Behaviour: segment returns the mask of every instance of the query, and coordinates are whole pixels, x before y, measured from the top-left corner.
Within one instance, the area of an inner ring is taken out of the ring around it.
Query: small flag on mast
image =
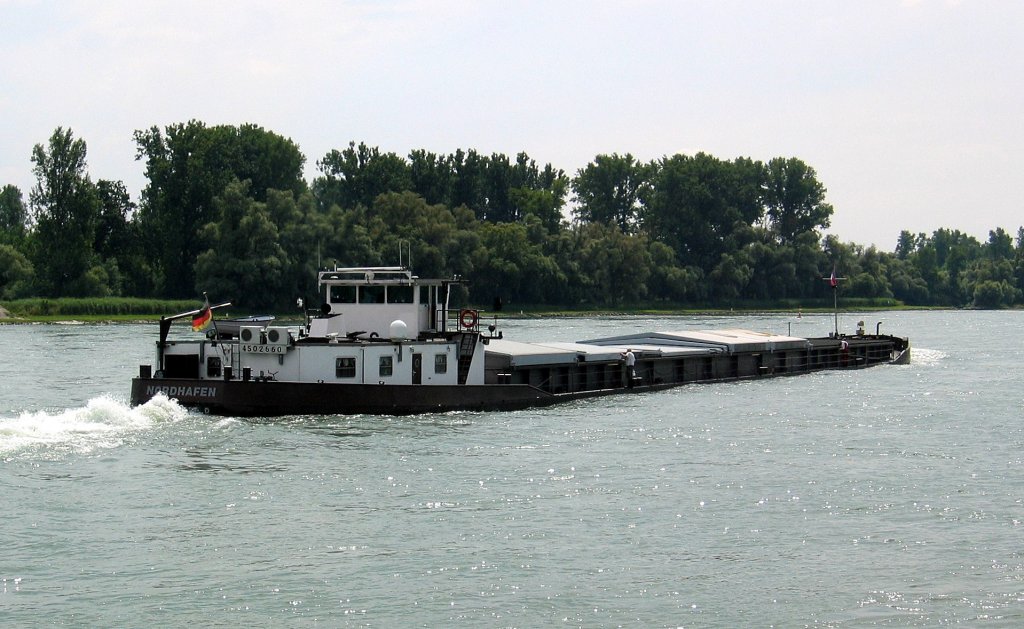
[[[835,289],[838,285],[838,279],[836,275],[835,267],[834,267],[829,280],[830,286]]]
[[[192,323],[192,331],[201,331],[208,327],[212,319],[212,314],[208,299],[204,293],[204,307],[197,314],[193,316]]]

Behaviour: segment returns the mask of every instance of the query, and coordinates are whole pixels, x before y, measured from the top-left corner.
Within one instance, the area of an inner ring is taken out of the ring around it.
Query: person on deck
[[[635,365],[636,359],[635,355],[629,347],[626,352],[622,354],[622,358],[624,359],[626,368],[627,384],[629,388],[633,387],[635,375]]]

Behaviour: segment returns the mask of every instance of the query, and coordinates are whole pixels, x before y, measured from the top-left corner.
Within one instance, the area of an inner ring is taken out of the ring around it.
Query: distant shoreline
[[[608,317],[649,317],[694,316],[718,317],[768,315],[815,316],[832,315],[833,309],[817,308],[794,309],[788,308],[673,308],[659,309],[639,308],[634,310],[626,309],[575,310],[564,309],[554,310],[526,310],[502,312],[481,311],[481,318],[485,320],[494,318],[508,320],[559,319]],[[155,323],[168,314],[142,313],[123,315],[97,314],[17,315],[4,310],[0,315],[0,325],[39,324],[134,324]],[[922,311],[963,310],[951,307],[900,306],[852,306],[839,311],[841,315],[886,311]],[[278,323],[297,325],[302,319],[293,312],[275,316]]]

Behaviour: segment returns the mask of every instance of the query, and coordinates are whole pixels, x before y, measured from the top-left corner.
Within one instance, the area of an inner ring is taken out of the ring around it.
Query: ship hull
[[[513,410],[556,403],[564,398],[527,385],[398,385],[311,383],[268,381],[174,379],[137,377],[132,380],[132,405],[142,404],[161,393],[185,406],[218,415],[257,416],[359,414],[402,415],[463,410]]]
[[[402,415],[455,411],[503,411],[545,406],[572,400],[632,392],[655,391],[696,383],[722,382],[798,375],[817,371],[859,369],[884,364],[906,364],[910,358],[910,346],[906,345],[892,352],[887,359],[842,361],[781,371],[762,369],[675,381],[637,378],[609,388],[549,391],[529,384],[431,385],[363,384],[321,382],[293,382],[266,380],[137,377],[132,380],[131,403],[139,406],[161,393],[183,405],[210,414],[255,417],[272,417],[288,415],[330,415],[347,414]]]

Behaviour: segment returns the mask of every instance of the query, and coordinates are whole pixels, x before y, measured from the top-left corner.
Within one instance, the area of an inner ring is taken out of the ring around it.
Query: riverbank
[[[173,300],[108,297],[106,298],[31,298],[0,302],[0,323],[47,323],[67,321],[102,322],[150,321],[159,319],[161,315],[173,314],[194,309],[200,304],[194,300]]]
[[[577,309],[511,308],[498,312],[480,310],[484,320],[492,318],[514,320],[593,317],[664,316],[716,316],[774,314],[790,314],[796,316],[833,313],[833,308],[815,307],[702,307],[681,306],[654,308],[647,307],[627,308]],[[0,325],[8,324],[103,323],[145,323],[158,321],[162,316],[188,311],[198,307],[194,302],[174,302],[178,306],[160,311],[139,311],[124,313],[105,312],[91,313],[73,308],[63,308],[56,312],[36,313],[13,310],[0,304]],[[887,311],[950,310],[950,307],[929,307],[897,305],[876,305],[854,304],[845,305],[841,303],[840,313]],[[302,317],[292,310],[286,313],[267,313],[275,316],[277,321],[284,324],[299,323]],[[218,311],[218,318],[252,313],[246,312],[226,313]]]

